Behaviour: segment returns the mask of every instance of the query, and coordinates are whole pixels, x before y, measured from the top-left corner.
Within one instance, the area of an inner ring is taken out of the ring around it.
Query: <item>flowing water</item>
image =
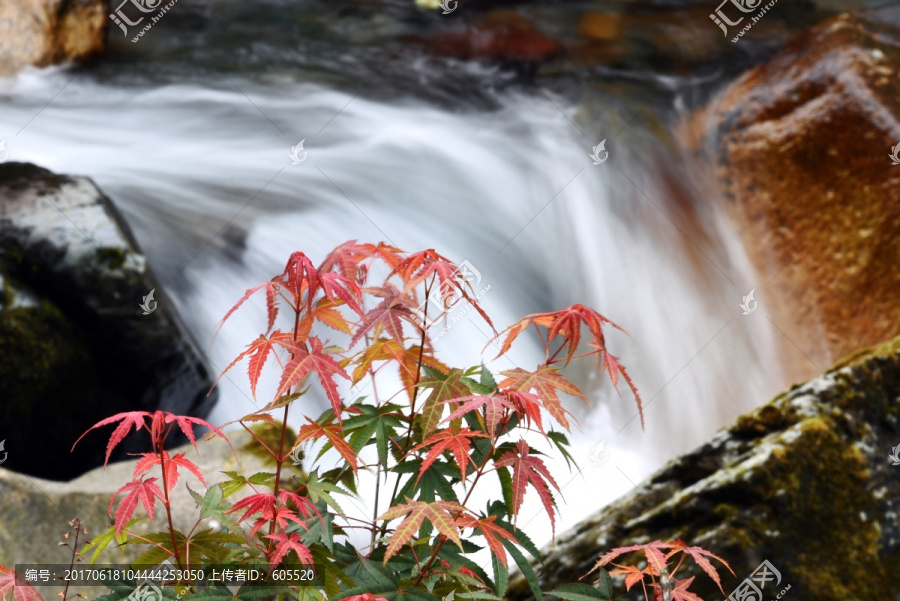
[[[583,426],[573,437],[583,473],[560,479],[566,501],[561,527],[567,527],[627,490],[675,455],[699,443],[741,413],[765,401],[784,384],[776,362],[773,336],[761,312],[744,317],[738,303],[757,283],[729,221],[689,173],[665,125],[679,117],[678,86],[692,87],[690,80],[670,85],[670,95],[657,97],[598,80],[574,100],[564,91],[519,84],[505,72],[482,66],[404,57],[398,65],[382,62],[389,44],[355,40],[351,48],[289,35],[282,27],[253,39],[264,23],[281,20],[303,30],[316,30],[303,14],[285,16],[286,5],[264,3],[252,19],[217,16],[203,4],[179,5],[137,44],[120,41],[115,57],[88,71],[30,70],[5,84],[0,127],[12,160],[30,161],[58,172],[88,175],[122,208],[162,285],[158,302],[174,305],[204,349],[218,321],[245,289],[278,273],[290,252],[300,249],[317,260],[339,242],[384,240],[408,250],[434,247],[458,262],[468,260],[480,273],[484,305],[500,329],[527,312],[546,311],[577,302],[594,307],[631,334],[610,333],[609,346],[629,369],[646,403],[646,428],[642,430],[630,392],[620,382],[621,399],[604,378],[584,367],[569,372],[592,397],[592,409],[573,407]],[[251,305],[230,321],[207,354],[217,372],[264,327],[263,309]],[[469,313],[437,342],[447,362],[476,364],[491,332]],[[212,421],[222,423],[254,410],[248,386],[237,370],[224,379]],[[497,369],[536,365],[541,352],[533,339],[490,365]],[[550,541],[549,523],[532,499],[525,513],[538,543]],[[607,139],[608,161],[596,166],[588,156],[600,139]],[[370,19],[379,36],[410,25]],[[303,139],[308,159],[294,166],[288,154]],[[214,23],[233,18],[232,38],[225,40]],[[310,414],[317,414],[326,403],[313,393]],[[353,13],[329,26],[353,28]],[[193,37],[172,34],[193,31],[201,17],[206,25]],[[260,398],[273,391],[272,382],[262,383]],[[672,197],[676,188],[694,209]]]

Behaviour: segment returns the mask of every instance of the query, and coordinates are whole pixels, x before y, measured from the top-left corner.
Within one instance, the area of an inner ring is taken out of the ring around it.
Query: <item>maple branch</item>
[[[284,412],[280,442],[279,451],[276,461],[276,472],[273,490],[275,499],[274,501],[273,516],[269,526],[269,535],[274,534],[276,527],[278,501],[278,496],[280,485],[282,468],[284,461],[284,446],[285,442],[290,404],[284,406]],[[274,538],[269,540],[268,555],[272,553],[275,542]]]
[[[492,457],[496,449],[496,444],[499,439],[499,434],[491,439],[491,449],[486,455],[483,464],[479,466],[474,479],[461,505],[466,506],[468,501],[481,477],[486,471],[488,463],[492,461]],[[413,585],[414,587],[418,585],[428,572],[430,568],[436,560],[441,549],[449,538],[442,534],[438,543],[431,555],[424,569],[420,570],[419,575]],[[502,432],[511,418],[509,411],[507,410],[503,423],[497,430],[497,432]],[[460,512],[454,517],[458,518]]]
[[[161,436],[158,445],[158,453],[162,475],[164,497],[163,502],[165,508],[172,545],[173,556],[179,569],[183,569],[179,550],[177,544],[171,509],[167,472],[167,468],[163,446],[165,440],[168,434],[175,425],[173,421],[166,431],[165,435]]]
[[[406,435],[403,439],[411,445],[415,413],[415,405],[419,389],[418,384],[421,378],[421,371],[424,353],[424,347],[426,336],[426,330],[425,323],[423,323],[420,341],[415,380],[413,383],[413,397],[411,401],[411,410],[409,424]],[[427,322],[428,301],[432,284],[433,286],[434,276],[432,278],[425,288],[424,316],[423,321]],[[390,506],[393,506],[399,489],[400,481],[399,475],[395,481],[390,501]],[[387,530],[387,521],[382,526],[380,536],[384,536]],[[408,452],[408,449],[403,449],[404,454]]]
[[[275,452],[266,445],[266,443],[249,428],[244,422],[239,420],[239,422],[244,429],[253,437],[255,441],[266,449],[273,458],[277,461],[277,456]]]
[[[69,569],[72,570],[76,561],[79,536],[82,530],[83,523],[80,519],[76,517],[69,523],[74,527],[75,535],[74,541],[72,547],[72,557]],[[67,579],[64,589],[61,595],[63,601],[67,601],[67,595],[70,584],[70,580]],[[64,537],[67,538],[69,533],[67,532]],[[63,544],[67,545],[67,543],[59,543]]]

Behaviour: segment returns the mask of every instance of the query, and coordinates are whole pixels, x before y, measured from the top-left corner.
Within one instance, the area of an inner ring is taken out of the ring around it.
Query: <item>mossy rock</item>
[[[72,445],[84,431],[103,418],[122,411],[163,409],[180,414],[203,416],[215,402],[216,394],[206,396],[212,383],[202,357],[155,280],[129,228],[111,201],[87,178],[58,175],[29,163],[0,164],[0,284],[0,424],[15,426],[0,432],[10,456],[3,467],[45,478],[65,481],[101,464],[106,450],[102,437],[88,437],[71,453]],[[145,449],[148,441],[138,439],[117,449],[117,459]],[[152,314],[144,315],[139,303],[154,288],[159,307]]]
[[[900,466],[893,466],[888,456],[900,440],[900,338],[884,345],[858,352],[834,366],[822,377],[791,389],[754,411],[744,415],[700,447],[672,461],[638,487],[559,538],[556,548],[547,551],[537,570],[544,591],[584,576],[603,553],[617,547],[679,538],[712,551],[729,562],[736,576],[720,570],[726,595],[732,591],[766,559],[781,573],[779,588],[763,588],[764,598],[773,598],[789,583],[788,599],[836,601],[850,599],[881,601],[900,596],[900,519]],[[722,598],[722,594],[710,579],[695,570],[680,571],[678,577],[698,576],[690,588],[704,599]],[[532,598],[528,584],[520,577],[512,580],[507,597],[510,601]]]

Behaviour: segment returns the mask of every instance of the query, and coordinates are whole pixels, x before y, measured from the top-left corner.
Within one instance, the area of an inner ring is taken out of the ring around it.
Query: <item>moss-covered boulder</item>
[[[737,576],[722,572],[726,595],[732,593],[765,559],[781,573],[780,588],[763,587],[764,599],[774,599],[786,585],[792,586],[784,598],[796,601],[880,601],[900,598],[900,468],[889,457],[894,446],[900,445],[900,338],[882,346],[859,352],[838,364],[820,378],[794,388],[739,419],[702,446],[674,460],[635,489],[558,539],[556,548],[548,550],[538,573],[546,591],[587,574],[601,554],[616,547],[680,538],[718,554],[729,562]],[[722,595],[710,580],[701,574],[691,587],[703,599],[720,599]],[[526,583],[520,578],[511,583],[507,600],[523,600],[532,597]]]
[[[82,432],[100,419],[121,411],[160,409],[199,416],[206,413],[215,399],[206,395],[212,383],[202,359],[151,275],[145,259],[113,204],[88,179],[60,176],[30,164],[8,163],[0,165],[0,397],[0,437],[10,455],[2,467],[46,478],[65,480],[102,464],[106,443],[98,438],[86,440],[70,453],[71,446]],[[144,297],[155,288],[155,310],[145,316],[140,306]],[[140,444],[123,448],[122,454],[138,450]]]

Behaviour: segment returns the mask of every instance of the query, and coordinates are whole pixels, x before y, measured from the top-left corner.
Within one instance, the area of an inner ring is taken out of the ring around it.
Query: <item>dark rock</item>
[[[736,577],[720,569],[725,594],[729,594],[766,559],[781,573],[780,588],[764,587],[764,599],[773,599],[788,584],[792,586],[786,598],[796,601],[881,600],[898,598],[900,587],[900,466],[888,459],[894,446],[900,445],[900,338],[882,346],[857,353],[833,367],[825,376],[795,387],[738,420],[700,447],[672,461],[638,487],[558,539],[557,547],[547,552],[538,572],[543,591],[579,579],[591,569],[601,554],[616,547],[681,538],[690,544],[701,546],[730,562]],[[690,588],[704,599],[722,599],[722,595],[708,577],[700,575]],[[511,582],[508,601],[532,598],[528,586],[521,577]],[[678,578],[698,573],[679,570]]]
[[[69,449],[81,433],[98,420],[122,411],[159,409],[200,416],[210,410],[215,398],[206,396],[212,382],[197,350],[165,300],[127,226],[111,202],[88,179],[56,175],[32,164],[10,163],[0,165],[0,273],[4,293],[0,302],[0,440],[5,439],[9,458],[4,467],[51,479],[69,479],[102,463],[106,444],[102,437],[84,440],[71,454]],[[158,308],[146,316],[139,306],[145,296],[154,289]]]

